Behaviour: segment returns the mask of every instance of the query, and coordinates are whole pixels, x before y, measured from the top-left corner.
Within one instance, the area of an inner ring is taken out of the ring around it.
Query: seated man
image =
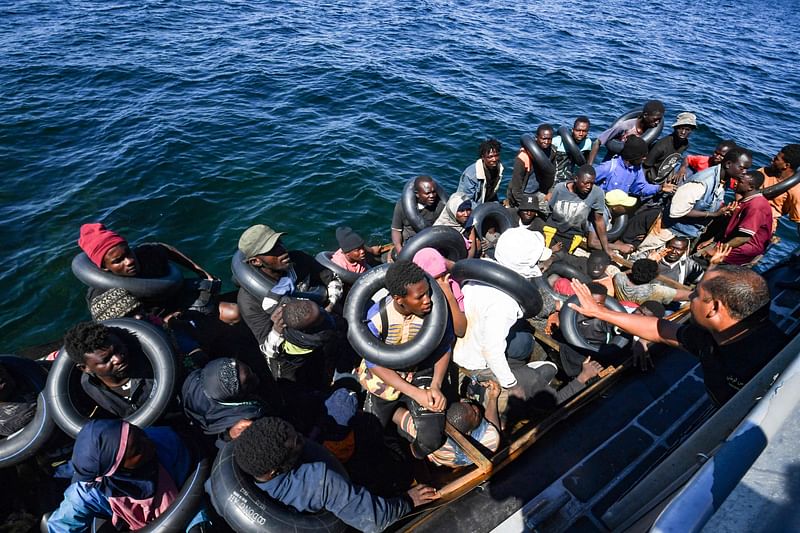
[[[48,520],[47,527],[50,533],[90,531],[94,518],[110,519],[116,529],[138,530],[165,513],[177,498],[181,487],[191,471],[192,457],[180,438],[172,429],[165,427],[150,427],[143,430],[122,420],[91,420],[81,429],[76,438],[71,462],[75,472],[72,483],[67,489],[61,504]],[[186,527],[187,531],[208,520],[204,510],[200,510]]]
[[[239,239],[238,247],[246,262],[275,284],[269,294],[261,300],[242,287],[238,291],[237,300],[242,317],[254,335],[262,351],[266,353],[265,342],[273,326],[271,315],[282,298],[290,298],[297,294],[323,287],[326,294],[324,302],[329,308],[336,304],[343,291],[343,284],[331,271],[323,267],[312,257],[301,251],[287,251],[281,239],[283,232],[277,232],[268,226],[259,224],[249,227]]]
[[[642,136],[648,129],[657,127],[663,118],[665,108],[662,102],[657,100],[650,100],[645,103],[643,107],[642,112],[639,116],[625,121],[604,131],[593,144],[590,154],[587,160],[587,164],[593,164],[599,150],[600,146],[604,146],[612,139],[616,139],[624,142],[631,136]],[[606,159],[610,159],[613,154],[610,152],[606,155]]]
[[[555,153],[556,175],[555,184],[570,180],[577,169],[578,165],[571,157],[566,150],[563,140],[559,134],[552,138],[552,146]],[[571,133],[572,138],[586,159],[591,151],[591,140],[589,136],[590,122],[588,117],[581,115],[575,119]]]
[[[449,423],[462,434],[469,437],[490,452],[494,452],[499,448],[500,440],[499,430],[501,426],[498,409],[498,398],[500,394],[501,388],[495,381],[489,381],[479,384],[486,388],[486,401],[485,416],[481,411],[481,407],[465,399],[452,404],[448,407],[446,416]],[[473,464],[470,458],[452,438],[448,437],[444,445],[426,457],[435,465],[452,468],[467,466]],[[416,429],[413,419],[408,411],[403,408],[398,408],[393,418],[399,429],[413,438],[416,433]]]
[[[626,194],[641,199],[652,196],[660,192],[668,193],[674,191],[674,185],[666,182],[659,185],[649,183],[642,168],[642,164],[648,153],[647,145],[640,137],[630,136],[625,142],[622,152],[596,167],[596,177],[595,184],[604,191],[620,190]]]
[[[426,226],[431,226],[443,211],[445,203],[439,196],[436,190],[436,182],[429,176],[420,176],[415,179],[414,187],[417,211],[424,221]],[[392,220],[392,242],[396,253],[400,253],[405,242],[417,233],[404,214],[402,198],[395,203]]]
[[[655,183],[671,176],[675,169],[660,169],[661,166],[668,157],[674,154],[683,154],[689,147],[689,136],[697,128],[696,117],[693,113],[685,112],[679,114],[672,126],[673,132],[655,143],[650,149],[646,158],[643,163],[643,167],[649,182]]]
[[[545,224],[544,220],[538,216],[539,205],[534,196],[523,196],[516,208],[510,207],[505,208],[519,227],[524,227],[532,231],[542,231]]]
[[[507,190],[507,196],[508,204],[512,207],[517,207],[524,196],[534,196],[539,206],[538,210],[546,212],[546,197],[553,185],[554,176],[548,175],[523,146],[517,154],[512,172],[512,178]],[[552,162],[555,158],[555,152],[552,148],[553,128],[548,124],[542,124],[537,128],[535,142]]]
[[[201,429],[204,434],[216,437],[219,444],[237,438],[246,427],[254,420],[264,416],[271,411],[263,398],[258,395],[260,379],[247,364],[232,358],[219,358],[211,361],[203,368],[191,372],[183,384],[181,396],[184,413]]]
[[[666,242],[666,248],[657,252],[651,252],[648,258],[658,262],[658,266],[659,274],[669,278],[683,285],[692,285],[698,282],[707,268],[689,255],[689,239],[685,237],[674,237]]]
[[[717,145],[713,154],[709,156],[701,155],[687,155],[684,159],[676,175],[676,183],[680,183],[687,175],[687,169],[691,169],[693,173],[701,172],[711,167],[721,164],[723,159],[729,150],[736,147],[735,141],[731,140],[724,140]]]
[[[699,358],[703,369],[703,378],[708,394],[716,406],[723,405],[770,361],[788,342],[788,337],[771,322],[769,316],[770,295],[766,281],[756,273],[744,267],[731,265],[720,265],[708,271],[691,296],[691,321],[682,324],[637,314],[620,313],[597,305],[584,285],[577,281],[573,282],[581,305],[569,304],[577,311],[585,316],[599,318],[645,340],[682,348]]]
[[[81,385],[84,391],[101,407],[113,415],[123,418],[131,415],[148,401],[156,385],[151,367],[145,356],[139,343],[134,336],[125,330],[91,322],[80,322],[65,334],[64,343],[68,356],[82,372]]]
[[[437,499],[438,495],[434,489],[425,485],[417,485],[407,491],[405,497],[383,498],[373,495],[365,489],[351,484],[343,467],[330,453],[317,443],[303,438],[289,423],[277,418],[262,418],[250,425],[234,443],[234,460],[241,470],[255,479],[256,486],[274,499],[302,513],[314,513],[326,510],[354,529],[369,533],[381,531],[410,512],[415,507]]]
[[[337,348],[340,344],[345,328],[335,316],[324,310],[315,302],[308,300],[291,300],[276,308],[272,315],[273,327],[262,347],[272,374],[276,379],[283,379],[309,386],[314,389],[321,390],[329,384],[331,379],[328,355],[345,356]],[[350,368],[354,365],[351,361]]]
[[[732,248],[724,260],[726,264],[743,265],[750,263],[765,252],[772,235],[772,211],[768,200],[762,195],[760,190],[765,176],[758,172],[749,172],[737,179],[735,191],[740,200],[734,203],[735,207],[723,235],[719,242]],[[710,245],[702,251],[708,255],[713,255],[713,250]]]
[[[790,144],[783,147],[773,159],[769,167],[757,169],[766,176],[762,187],[766,188],[777,184],[792,176],[800,167],[800,144]],[[773,235],[777,229],[780,217],[786,215],[790,221],[796,224],[796,229],[800,230],[800,183],[785,192],[769,199],[772,210],[773,223],[772,227]],[[777,263],[789,254],[793,247],[780,244],[779,238],[773,238],[774,242],[767,250],[763,257],[754,268],[755,271],[762,273]]]
[[[692,176],[677,188],[669,206],[639,246],[639,252],[648,252],[661,249],[674,236],[683,236],[692,239],[698,238],[712,219],[729,215],[736,205],[723,206],[724,192],[724,183],[730,179],[737,179],[745,174],[752,164],[752,153],[748,150],[736,147],[728,151],[721,164],[708,169]]]
[[[37,406],[37,393],[25,385],[25,381],[16,379],[6,367],[0,364],[0,438],[7,437],[25,427],[35,417]]]
[[[540,361],[529,362],[534,346],[534,337],[528,330],[526,322],[520,320],[523,315],[522,309],[514,297],[500,290],[485,284],[470,281],[462,287],[467,323],[466,335],[457,341],[454,350],[454,360],[459,366],[463,377],[479,381],[496,380],[509,396],[525,401],[543,393],[559,404],[581,389],[587,381],[600,370],[599,365],[589,365],[578,379],[557,392],[549,385],[557,370],[553,363]],[[512,270],[526,279],[541,275],[537,264],[544,254],[550,256],[541,234],[522,228],[511,228],[502,234],[497,244],[495,258],[499,264]],[[544,305],[540,315],[545,318],[555,310],[553,306]]]
[[[595,187],[595,169],[589,164],[580,167],[574,176],[573,180],[567,183],[561,183],[556,186],[549,201],[550,213],[546,225],[556,230],[549,235],[546,227],[545,234],[563,244],[567,253],[572,253],[589,230],[590,225],[595,228],[601,247],[605,252],[609,254],[609,245],[606,234],[606,224],[604,216],[605,204],[603,192],[599,187]]]
[[[675,301],[684,301],[689,299],[690,291],[686,289],[678,289],[661,284],[655,281],[658,274],[658,264],[653,259],[639,259],[633,263],[631,271],[627,273],[618,273],[613,278],[616,296],[618,300],[631,302],[639,304],[648,300],[656,301],[666,305]]]
[[[438,347],[421,362],[409,368],[394,370],[364,360],[359,369],[359,381],[367,393],[364,410],[377,418],[384,427],[391,421],[394,412],[403,402],[412,414],[418,431],[410,447],[416,457],[423,458],[437,449],[444,443],[445,410],[447,402],[442,390],[442,384],[447,372],[451,356],[451,347],[454,337],[451,322]],[[387,270],[385,284],[390,296],[369,308],[366,318],[369,328],[373,334],[387,344],[401,344],[412,340],[420,330],[425,316],[431,312],[432,306],[429,283],[423,269],[410,261],[397,261]]]
[[[161,277],[168,272],[168,260],[189,269],[199,275],[202,279],[196,288],[186,284],[177,295],[168,295],[143,302],[148,313],[161,316],[186,308],[195,309],[206,314],[218,312],[220,320],[229,323],[239,322],[238,308],[235,304],[224,302],[213,305],[213,301],[219,288],[219,280],[177,249],[164,243],[145,243],[137,246],[132,250],[124,238],[99,223],[81,225],[78,243],[80,247],[97,267],[118,276],[150,278]],[[107,290],[90,287],[87,292],[87,303],[90,307],[93,300],[103,294]]]
[[[474,203],[494,202],[498,201],[497,194],[502,178],[503,166],[500,161],[501,149],[501,143],[495,139],[487,139],[479,145],[479,159],[474,163],[465,169],[460,178],[456,192],[463,193]]]
[[[331,258],[332,262],[337,265],[348,271],[360,274],[370,268],[371,264],[368,258],[368,254],[374,257],[380,255],[380,246],[365,247],[365,241],[360,235],[347,226],[343,226],[336,229],[336,236],[339,246]]]

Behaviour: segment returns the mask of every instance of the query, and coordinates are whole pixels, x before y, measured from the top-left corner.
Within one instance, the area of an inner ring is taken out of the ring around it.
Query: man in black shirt
[[[418,176],[414,182],[417,212],[424,222],[426,227],[432,226],[444,209],[445,203],[439,196],[436,189],[436,182],[429,176]],[[417,233],[403,208],[403,199],[401,198],[396,203],[394,208],[391,226],[391,236],[394,249],[398,254],[402,250],[403,244]]]
[[[139,409],[149,398],[155,385],[152,370],[137,340],[125,330],[91,322],[81,322],[66,333],[64,341],[67,354],[82,372],[81,385],[84,391],[101,407],[110,413],[121,418],[127,417]]]
[[[704,380],[708,394],[717,406],[724,404],[781,350],[788,341],[788,337],[769,320],[770,297],[766,281],[758,274],[744,267],[729,265],[719,265],[709,270],[690,296],[691,323],[680,324],[647,316],[615,312],[596,304],[586,286],[576,280],[572,283],[581,305],[570,304],[575,310],[584,315],[601,319],[645,340],[681,347],[699,358],[703,368]]]

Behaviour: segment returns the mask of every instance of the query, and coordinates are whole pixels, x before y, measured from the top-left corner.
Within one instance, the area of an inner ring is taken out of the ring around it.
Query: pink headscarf
[[[423,269],[432,277],[437,278],[447,273],[447,264],[445,259],[436,249],[428,247],[420,250],[414,255],[413,262]],[[449,281],[450,287],[462,312],[464,310],[463,295],[459,284],[451,278]]]

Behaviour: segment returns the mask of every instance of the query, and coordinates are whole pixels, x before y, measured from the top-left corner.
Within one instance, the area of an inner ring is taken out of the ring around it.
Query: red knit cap
[[[89,223],[81,226],[78,242],[79,246],[87,255],[92,262],[100,268],[102,268],[103,260],[109,249],[120,244],[127,244],[127,241],[117,233],[107,229],[102,223]]]

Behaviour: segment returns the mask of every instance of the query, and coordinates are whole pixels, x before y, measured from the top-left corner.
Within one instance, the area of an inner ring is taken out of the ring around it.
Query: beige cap
[[[238,243],[238,247],[246,259],[269,252],[275,245],[280,237],[286,233],[282,232],[277,232],[268,226],[261,224],[250,226],[241,236]]]

